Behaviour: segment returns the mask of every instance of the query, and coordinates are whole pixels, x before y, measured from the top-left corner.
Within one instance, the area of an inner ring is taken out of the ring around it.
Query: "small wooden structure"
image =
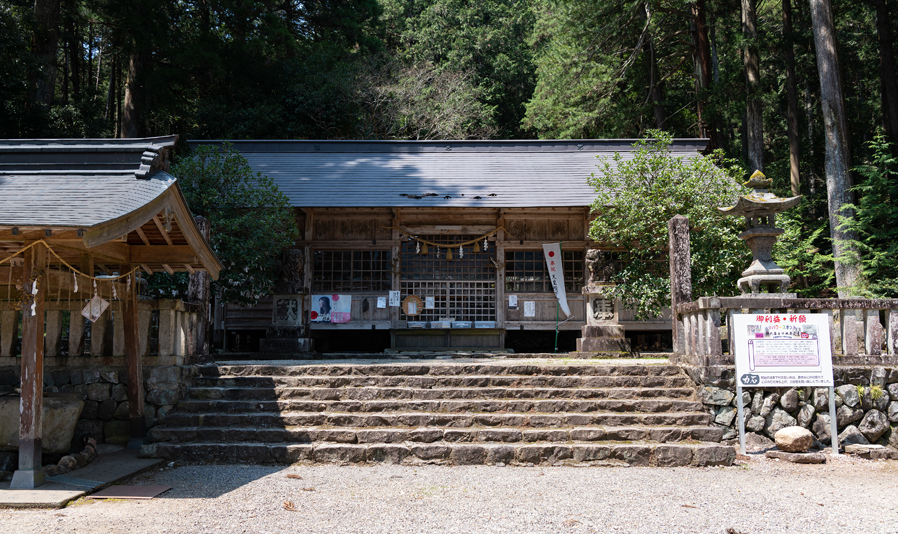
[[[0,324],[5,328],[15,328],[21,315],[22,333],[22,372],[19,465],[12,482],[13,488],[33,488],[43,483],[41,468],[43,365],[46,303],[53,300],[80,301],[78,308],[93,297],[121,300],[132,442],[128,446],[137,447],[146,435],[143,410],[143,377],[137,336],[139,272],[207,271],[215,279],[222,266],[196,226],[174,177],[168,174],[167,154],[176,141],[176,136],[142,139],[102,139],[0,140],[0,300],[3,315]],[[79,331],[85,317],[71,313],[72,331]],[[47,327],[59,327],[51,320]]]
[[[254,308],[220,307],[214,325],[230,347],[240,332],[268,332],[261,348],[275,348],[271,338],[295,337],[292,351],[309,347],[303,340],[314,338],[316,351],[337,352],[359,338],[368,350],[500,350],[531,332],[577,331],[586,324],[586,311],[614,309],[613,318],[629,332],[670,332],[669,313],[652,321],[636,321],[633,313],[612,302],[587,306],[587,299],[601,298],[601,294],[582,294],[588,271],[586,252],[594,248],[604,251],[603,261],[613,264],[617,244],[595,243],[587,237],[595,191],[586,181],[601,159],[631,152],[633,140],[546,140],[534,141],[229,141],[248,161],[254,170],[270,176],[293,203],[301,233],[291,268],[286,269],[280,294]],[[559,316],[541,245],[562,242],[561,264],[572,317]],[[674,156],[692,156],[705,148],[706,140],[676,140],[670,149]],[[334,297],[350,304],[336,322],[319,320],[335,306]],[[404,303],[414,296],[424,304],[410,313]],[[389,292],[399,292],[399,300],[389,304]],[[389,332],[389,337],[375,337],[372,331]],[[240,349],[260,350],[245,344]]]

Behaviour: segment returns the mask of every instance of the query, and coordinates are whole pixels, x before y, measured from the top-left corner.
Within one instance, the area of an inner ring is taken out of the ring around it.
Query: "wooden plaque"
[[[421,312],[424,307],[424,303],[421,298],[414,295],[410,295],[402,302],[402,309],[405,314],[411,316],[415,316],[421,313]]]

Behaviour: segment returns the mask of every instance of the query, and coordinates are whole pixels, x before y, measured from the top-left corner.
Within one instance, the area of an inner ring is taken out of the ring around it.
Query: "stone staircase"
[[[204,366],[185,398],[166,417],[162,425],[153,428],[143,454],[174,460],[210,462],[291,463],[304,461],[351,463],[367,462],[469,464],[619,464],[665,466],[697,466],[730,465],[735,458],[735,448],[719,444],[723,430],[710,424],[710,416],[696,399],[696,386],[677,366],[592,364],[566,365],[524,363],[519,360],[500,363],[423,363]]]

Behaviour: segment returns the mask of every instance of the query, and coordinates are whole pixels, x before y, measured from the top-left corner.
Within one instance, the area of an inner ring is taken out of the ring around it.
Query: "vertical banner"
[[[543,244],[544,254],[550,279],[553,287],[554,293],[557,299],[561,309],[568,318],[571,314],[566,297],[566,292],[564,284],[562,263],[562,259],[560,243],[551,243],[547,244]]]

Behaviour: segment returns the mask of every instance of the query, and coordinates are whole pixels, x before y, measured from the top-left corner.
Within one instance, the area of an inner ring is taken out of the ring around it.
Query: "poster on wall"
[[[536,309],[535,301],[524,301],[524,317],[536,317],[535,307]]]
[[[400,291],[389,291],[389,307],[398,307],[401,305],[400,300]]]
[[[378,297],[377,300],[377,307],[378,309],[382,309],[386,308],[386,297]]]
[[[346,323],[350,322],[351,316],[351,295],[344,295],[334,294],[332,295],[312,295],[312,308],[310,316],[311,322],[318,323]]]
[[[733,331],[737,379],[742,386],[764,387],[808,386],[833,387],[832,354],[828,316],[824,314],[792,314],[738,314],[733,316]]]

